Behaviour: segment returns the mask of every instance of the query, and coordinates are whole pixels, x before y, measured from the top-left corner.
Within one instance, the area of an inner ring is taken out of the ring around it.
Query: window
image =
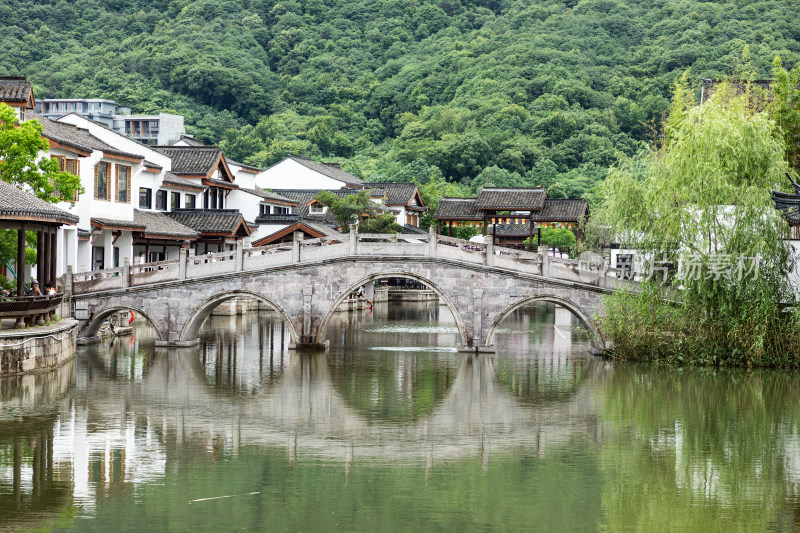
[[[110,163],[104,162],[100,162],[95,167],[95,198],[103,200],[111,200],[111,192],[108,181],[108,177],[110,172]]]
[[[290,212],[289,208],[288,207],[284,207],[274,206],[273,209],[273,213],[276,214],[289,214]]]
[[[159,131],[159,121],[157,120],[153,120],[155,121],[150,121],[150,131],[154,133],[155,133]]]
[[[163,190],[159,190],[156,194],[156,209],[158,210],[167,211],[167,191]]]
[[[185,208],[188,209],[195,209],[196,197],[194,194],[186,194],[185,197]]]
[[[126,203],[130,202],[130,188],[131,184],[130,173],[130,167],[122,165],[116,165],[117,177],[116,189],[118,198],[117,201],[122,203]]]
[[[323,214],[324,212],[324,206],[318,202],[313,202],[309,207],[309,213],[312,214]]]
[[[260,215],[269,215],[270,213],[270,205],[260,204],[259,208],[260,210]]]
[[[56,160],[61,171],[69,173],[76,176],[79,176],[79,159],[69,159],[64,156],[51,156],[51,158]],[[78,201],[79,195],[76,190],[74,198],[74,201]],[[53,196],[58,196],[58,193],[54,191]],[[64,198],[63,201],[69,201],[68,199]]]
[[[139,208],[144,209],[152,209],[152,189],[143,187],[139,189]]]
[[[178,192],[171,192],[170,199],[170,210],[174,210],[180,208],[180,193]]]

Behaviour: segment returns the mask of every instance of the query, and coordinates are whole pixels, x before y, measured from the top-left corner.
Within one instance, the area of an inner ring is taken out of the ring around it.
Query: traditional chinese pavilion
[[[492,244],[521,246],[527,238],[532,245],[534,236],[539,243],[541,228],[560,227],[571,229],[579,238],[581,225],[589,215],[588,202],[584,199],[549,199],[544,188],[505,188],[483,187],[476,198],[463,198],[445,197],[441,198],[434,217],[437,221],[438,232],[452,235],[452,228],[467,227],[480,228],[483,235],[492,234]]]

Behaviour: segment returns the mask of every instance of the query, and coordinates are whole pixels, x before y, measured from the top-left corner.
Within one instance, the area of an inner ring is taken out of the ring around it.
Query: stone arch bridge
[[[65,286],[72,298],[76,318],[82,321],[80,336],[87,342],[94,340],[102,323],[115,311],[131,309],[151,322],[159,334],[158,345],[189,346],[199,342],[198,329],[216,306],[227,300],[244,296],[265,302],[276,309],[286,321],[294,349],[325,349],[327,325],[338,305],[360,286],[378,278],[401,277],[416,280],[430,287],[452,311],[459,331],[459,350],[492,352],[495,331],[504,318],[519,307],[537,301],[553,302],[572,311],[591,333],[593,350],[599,352],[610,348],[595,319],[602,311],[602,297],[628,283],[602,264],[555,257],[544,248],[537,253],[479,244],[429,233],[418,238],[363,234],[353,231],[340,242],[326,239],[301,240],[298,233],[292,243],[255,248],[243,246],[232,252],[195,256],[183,249],[179,259],[72,275],[68,272]]]

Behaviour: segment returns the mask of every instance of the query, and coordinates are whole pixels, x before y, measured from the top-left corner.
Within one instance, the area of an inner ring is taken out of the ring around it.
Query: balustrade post
[[[493,266],[494,260],[494,255],[493,244],[491,240],[485,244],[485,264],[488,266]]]
[[[72,295],[73,291],[73,266],[68,264],[65,275],[64,287],[65,299],[70,299]]]
[[[541,259],[541,276],[549,276],[549,247],[540,245],[538,248],[538,253]]]
[[[438,236],[436,230],[436,226],[432,225],[429,228],[429,257],[437,257]]]
[[[482,307],[483,289],[473,289],[473,346],[478,347],[482,345]]]
[[[353,256],[357,255],[358,251],[358,224],[350,224],[350,230],[349,255]]]
[[[303,318],[302,316],[303,337],[302,342],[307,343],[315,342],[311,335],[312,317],[311,315],[313,287],[307,286],[302,288],[303,302]]]
[[[178,261],[179,274],[178,279],[186,279],[187,275],[187,267],[188,259],[187,248],[181,247],[179,251],[179,263]]]
[[[240,242],[236,249],[235,264],[235,271],[243,271],[244,255],[244,242],[240,240]]]
[[[130,287],[131,276],[130,267],[130,259],[127,257],[125,257],[123,262],[122,273],[121,275],[122,279],[122,285],[124,289]]]
[[[300,231],[295,231],[293,234],[292,262],[292,263],[296,263],[300,262],[301,252],[301,245],[303,238],[303,233]]]

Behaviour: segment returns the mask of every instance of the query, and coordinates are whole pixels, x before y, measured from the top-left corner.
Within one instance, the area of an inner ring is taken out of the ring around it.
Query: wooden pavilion
[[[25,259],[26,231],[37,231],[37,272],[38,282],[43,289],[47,284],[56,287],[57,229],[63,225],[76,225],[79,217],[44,201],[18,188],[12,184],[0,180],[0,229],[17,230],[17,248],[15,262],[16,292],[17,296],[0,301],[0,317],[15,317],[17,327],[24,327],[26,319],[32,320],[35,316],[37,325],[44,325],[44,317],[54,311],[61,301],[61,294],[54,297],[25,297]]]
[[[576,238],[580,238],[580,226],[589,215],[588,202],[583,199],[548,199],[544,188],[506,188],[484,187],[476,198],[465,198],[445,197],[441,198],[434,217],[437,221],[438,233],[442,233],[444,228],[451,237],[453,228],[466,227],[479,228],[484,236],[491,234],[493,244],[509,246],[522,246],[527,238],[532,249],[534,235],[540,244],[542,228],[567,228],[575,233]]]

